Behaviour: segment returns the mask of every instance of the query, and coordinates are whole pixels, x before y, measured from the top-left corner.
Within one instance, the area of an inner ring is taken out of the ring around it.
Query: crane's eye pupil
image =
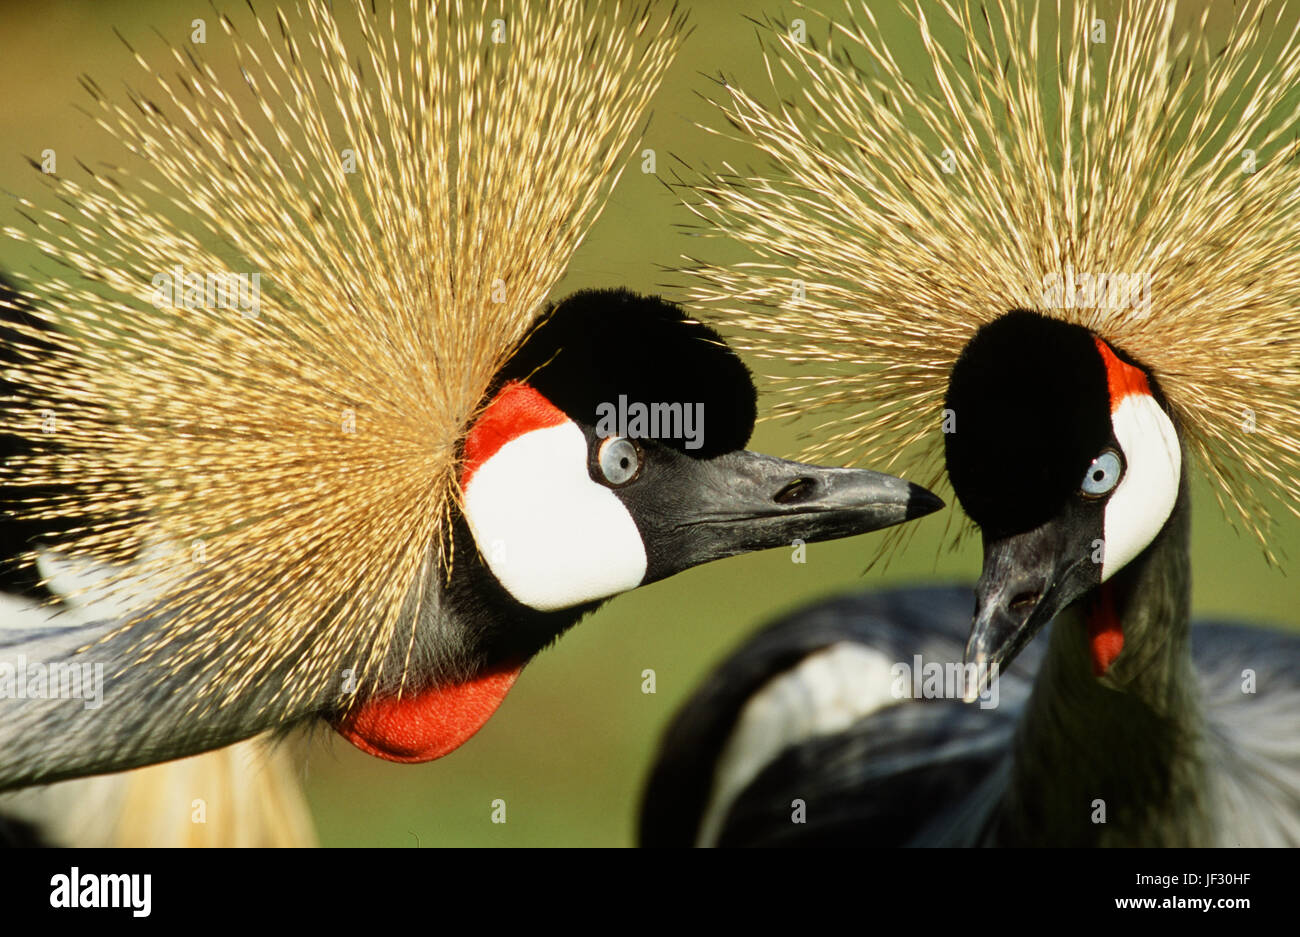
[[[635,442],[625,437],[612,437],[601,441],[597,455],[597,461],[603,481],[612,487],[622,486],[636,478],[641,465],[641,451]]]
[[[1124,472],[1123,460],[1115,449],[1106,449],[1092,461],[1082,483],[1081,492],[1085,497],[1097,497],[1110,493],[1118,483]]]

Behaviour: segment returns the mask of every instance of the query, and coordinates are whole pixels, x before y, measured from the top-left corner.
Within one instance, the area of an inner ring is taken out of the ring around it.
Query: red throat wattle
[[[399,763],[418,763],[437,759],[456,749],[476,733],[497,710],[522,670],[522,664],[512,663],[486,672],[462,684],[433,687],[400,697],[376,697],[351,710],[335,724],[335,729],[357,747],[374,756]]]
[[[1122,626],[1115,608],[1113,588],[1109,582],[1099,586],[1097,599],[1088,610],[1088,635],[1094,676],[1100,677],[1105,674],[1123,649],[1124,641]]]

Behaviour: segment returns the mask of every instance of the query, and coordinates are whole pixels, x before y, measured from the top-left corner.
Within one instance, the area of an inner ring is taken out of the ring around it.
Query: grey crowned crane
[[[931,85],[907,82],[896,63],[910,58],[879,36],[871,14],[830,24],[837,56],[779,34],[773,73],[793,75],[805,98],[772,111],[734,87],[722,107],[778,170],[760,178],[703,176],[692,183],[695,210],[719,233],[744,240],[761,258],[744,269],[699,264],[697,298],[747,318],[747,347],[821,363],[825,372],[792,380],[778,409],[793,415],[831,404],[854,407],[847,421],[820,410],[829,442],[815,451],[905,463],[940,491],[946,478],[983,541],[983,568],[975,587],[902,588],[852,594],[790,614],[759,633],[710,675],[668,728],[644,796],[640,836],[647,845],[1300,845],[1300,636],[1286,631],[1191,620],[1190,483],[1199,475],[1269,551],[1274,530],[1300,513],[1300,170],[1294,147],[1300,32],[1279,10],[1239,4],[1227,40],[1212,39],[1204,14],[1187,27],[1172,4],[1063,5],[1059,15],[999,1],[979,9],[944,4],[938,25],[914,11]],[[808,286],[799,303],[772,302],[796,277]]]
[[[398,22],[363,5],[351,14],[363,41],[350,46],[330,4],[312,0],[297,21],[257,22],[253,40],[220,20],[240,63],[237,94],[191,51],[176,55],[178,78],[136,55],[151,86],[122,107],[88,80],[93,115],[127,150],[125,167],[79,180],[43,175],[60,199],[56,210],[23,199],[21,226],[7,229],[77,273],[22,285],[18,298],[48,329],[17,323],[6,426],[25,447],[0,473],[14,511],[62,531],[26,555],[73,610],[5,629],[0,656],[0,790],[126,769],[227,746],[263,732],[326,722],[363,750],[397,762],[429,761],[457,747],[492,715],[529,659],[609,597],[707,561],[792,542],[842,537],[895,524],[941,506],[927,491],[873,471],[813,467],[744,451],[756,414],[750,373],[716,333],[667,301],[619,290],[579,292],[552,306],[545,302],[612,185],[623,148],[677,46],[680,19],[584,4],[521,7],[498,44],[490,10],[412,2]],[[52,691],[54,670],[94,682],[97,706]],[[260,275],[260,289],[230,291],[241,271]]]

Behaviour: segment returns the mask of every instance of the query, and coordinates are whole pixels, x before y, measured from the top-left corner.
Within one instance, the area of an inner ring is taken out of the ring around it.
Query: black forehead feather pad
[[[1014,310],[984,326],[973,336],[952,368],[945,405],[953,414],[953,431],[944,434],[948,474],[964,510],[990,537],[1003,536],[1037,527],[1055,515],[1080,484],[1087,467],[1112,436],[1106,371],[1092,334],[1084,327],[1025,310]]]
[[[621,289],[576,292],[552,307],[499,375],[497,380],[525,380],[573,419],[592,426],[598,422],[597,408],[603,404],[617,405],[620,397],[644,404],[703,404],[703,430],[700,448],[684,448],[682,441],[663,437],[660,441],[699,458],[745,448],[756,419],[756,393],[750,372],[715,330],[689,319],[683,308],[666,300]]]

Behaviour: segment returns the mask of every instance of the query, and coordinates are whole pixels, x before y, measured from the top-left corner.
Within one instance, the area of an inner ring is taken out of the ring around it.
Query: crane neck
[[[1017,733],[1007,805],[994,835],[1001,840],[1068,845],[1195,845],[1209,836],[1209,818],[1204,802],[1204,719],[1199,702],[1190,645],[1189,500],[1185,481],[1169,520],[1149,547],[1109,580],[1057,617],[1049,647]],[[1118,621],[1123,633],[1123,649],[1103,675],[1096,675],[1089,637],[1097,616],[1105,614]]]

